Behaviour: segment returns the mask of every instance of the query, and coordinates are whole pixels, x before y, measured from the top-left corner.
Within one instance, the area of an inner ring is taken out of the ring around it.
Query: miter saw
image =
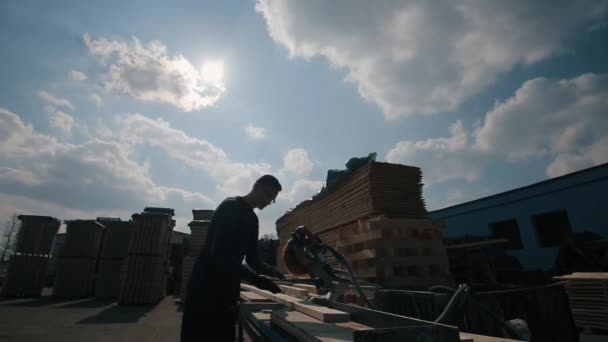
[[[306,226],[299,226],[292,234],[282,251],[282,257],[284,265],[288,272],[294,275],[303,275],[308,274],[315,281],[315,285],[319,292],[326,295],[329,300],[336,300],[347,291],[351,289],[355,289],[359,295],[364,300],[368,307],[373,308],[363,290],[378,290],[379,286],[366,282],[357,279],[348,260],[340,253],[336,249],[325,243],[316,235],[314,235]],[[347,269],[345,270],[331,267],[327,262],[326,255],[332,255]]]

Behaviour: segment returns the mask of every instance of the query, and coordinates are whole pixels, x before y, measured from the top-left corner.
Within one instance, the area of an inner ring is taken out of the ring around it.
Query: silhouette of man
[[[238,316],[238,303],[241,279],[247,280],[255,286],[276,293],[281,289],[270,279],[262,275],[284,278],[283,274],[275,268],[260,261],[258,247],[259,220],[253,208],[263,209],[275,200],[282,188],[279,182],[274,176],[264,175],[256,181],[248,195],[226,198],[215,210],[210,223],[206,242],[195,263],[190,280],[184,306],[181,330],[181,342],[221,341],[235,342],[235,326]],[[254,272],[242,265],[243,257]]]

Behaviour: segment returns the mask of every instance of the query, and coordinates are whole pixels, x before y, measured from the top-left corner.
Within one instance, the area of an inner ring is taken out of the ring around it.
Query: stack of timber
[[[56,297],[71,298],[79,298],[88,297],[93,295],[95,277],[97,266],[97,262],[101,248],[105,227],[95,220],[73,220],[66,222],[66,240],[56,264],[56,277],[54,287],[54,294]]]
[[[16,237],[16,247],[15,254],[10,256],[6,279],[0,295],[8,297],[21,297],[40,296],[46,279],[46,275],[54,239],[61,223],[58,219],[46,216],[22,215],[17,217],[21,222]]]
[[[174,209],[162,208],[146,208],[144,212],[132,214],[133,224],[132,231],[127,254],[122,269],[120,288],[118,299],[119,304],[123,305],[134,304],[154,304],[164,297],[166,288],[171,234],[176,222],[172,219]]]
[[[180,293],[182,301],[186,299],[188,285],[195,261],[205,244],[209,227],[210,221],[213,215],[214,210],[192,209],[193,219],[188,225],[191,231],[191,236],[189,241],[189,245],[187,253],[183,260],[182,269],[182,277]]]
[[[280,246],[278,253],[280,254],[291,234],[298,226],[305,225],[326,243],[342,252],[353,265],[356,274],[365,279],[382,285],[396,288],[419,289],[432,285],[449,283],[449,265],[443,241],[441,230],[444,224],[429,218],[422,195],[422,174],[420,169],[416,167],[387,163],[371,162],[355,171],[343,180],[330,192],[312,200],[305,201],[278,219],[276,223]],[[334,256],[328,256],[328,263],[333,267],[340,267]],[[285,271],[280,255],[277,259],[279,268]]]
[[[608,330],[608,272],[598,272],[596,273],[575,273],[555,278],[565,281],[565,288],[569,298],[570,306],[575,323],[577,327],[582,328]]]
[[[120,285],[123,263],[128,253],[133,225],[133,221],[123,221],[119,218],[100,218],[96,219],[106,227],[106,229],[103,240],[102,247],[98,264],[97,280],[95,286],[95,297],[100,298],[117,298],[120,291]]]

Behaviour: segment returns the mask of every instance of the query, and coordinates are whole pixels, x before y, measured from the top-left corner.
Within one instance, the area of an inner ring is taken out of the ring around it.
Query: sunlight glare
[[[224,64],[222,60],[208,60],[203,62],[201,69],[202,78],[208,83],[218,86],[222,86],[224,81]]]

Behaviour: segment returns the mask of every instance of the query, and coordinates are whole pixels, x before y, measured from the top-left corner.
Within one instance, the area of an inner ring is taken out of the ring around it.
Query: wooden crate
[[[210,221],[202,220],[193,220],[188,224],[191,230],[191,236],[189,241],[188,254],[190,256],[198,256],[205,244],[208,232],[209,226]]]
[[[83,298],[93,296],[93,289],[96,270],[96,264],[97,260],[94,258],[83,258],[61,257],[57,259],[56,270],[56,274],[54,288],[54,296],[64,298]]]
[[[69,221],[66,221],[66,237],[65,242],[61,250],[60,257],[71,258],[97,258],[99,254],[105,228],[102,224],[94,220],[73,220]]]
[[[152,304],[156,303],[166,295],[167,272],[168,272],[167,260],[166,256],[129,255],[125,260],[122,268],[121,283],[118,300],[120,305],[145,304]]]
[[[54,240],[61,223],[59,220],[53,217],[46,216],[24,215],[17,216],[21,222],[21,224],[17,236],[16,253],[35,255],[50,255]]]
[[[194,209],[192,210],[193,216],[193,220],[203,220],[210,221],[213,215],[214,211],[215,210],[199,209]]]
[[[7,297],[35,297],[40,296],[46,279],[46,273],[49,261],[49,258],[45,256],[27,255],[12,255],[9,260],[7,275],[4,285],[2,289],[1,295]]]
[[[122,267],[124,263],[124,258],[117,259],[99,259],[97,277],[95,284],[95,297],[100,298],[117,298],[120,292],[121,279],[122,273]]]

